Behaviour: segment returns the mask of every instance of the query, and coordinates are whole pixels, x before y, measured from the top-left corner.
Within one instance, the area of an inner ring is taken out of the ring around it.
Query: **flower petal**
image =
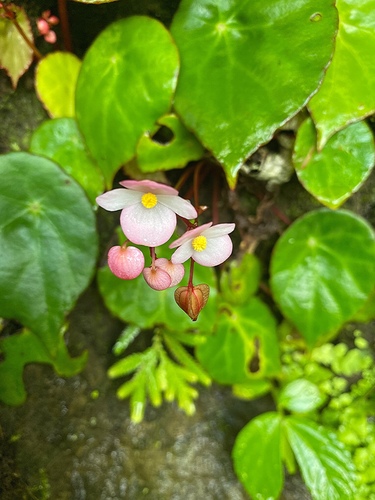
[[[190,240],[181,245],[172,255],[171,258],[171,262],[174,264],[181,264],[187,260],[191,257],[192,257],[194,251]]]
[[[160,194],[158,197],[158,201],[175,212],[178,215],[184,218],[189,219],[194,219],[198,217],[197,211],[189,201],[182,198],[178,196],[172,196],[164,194]]]
[[[125,189],[119,188],[107,192],[97,197],[96,201],[98,205],[106,210],[111,211],[116,211],[135,204],[140,203],[141,199],[141,194],[134,191],[133,192]]]
[[[160,291],[160,290],[164,290],[170,287],[172,281],[170,276],[167,272],[160,268],[156,268],[148,267],[149,268],[144,268],[143,272],[143,276],[146,282],[152,289]]]
[[[181,264],[174,264],[169,260],[165,258],[159,258],[155,260],[155,266],[165,271],[169,274],[171,278],[171,282],[170,287],[175,286],[180,283],[185,273],[185,267]]]
[[[133,279],[140,275],[144,268],[145,259],[142,252],[137,248],[131,246],[127,247],[115,246],[108,251],[108,265],[113,274],[118,277],[125,280]]]
[[[187,231],[180,237],[169,245],[169,248],[175,248],[185,243],[185,242],[193,240],[196,236],[199,236],[202,232],[206,230],[210,227],[212,226],[212,222],[199,226],[193,229]]]
[[[139,181],[133,180],[128,180],[122,181],[119,184],[130,190],[139,191],[145,193],[150,192],[156,194],[162,194],[176,196],[178,195],[178,191],[171,187],[154,181],[148,180],[143,180]]]
[[[232,232],[235,228],[235,224],[233,223],[225,223],[223,224],[219,224],[215,225],[208,229],[203,232],[204,236],[208,238],[214,238],[228,234]]]
[[[124,208],[120,217],[120,223],[125,236],[133,243],[152,247],[156,247],[163,244],[169,240],[175,230],[177,221],[175,213],[163,205],[158,203],[152,208],[145,208],[141,203]]]
[[[207,239],[207,246],[203,251],[199,252],[194,251],[192,256],[194,260],[199,264],[203,266],[210,267],[216,266],[224,262],[231,254],[233,249],[233,245],[231,239],[228,235],[224,235],[216,238]]]

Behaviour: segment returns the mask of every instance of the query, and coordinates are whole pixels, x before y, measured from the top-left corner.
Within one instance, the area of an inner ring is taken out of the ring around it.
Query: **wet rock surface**
[[[119,401],[115,396],[116,384],[107,379],[106,370],[113,361],[111,346],[123,326],[104,309],[95,287],[91,287],[81,299],[70,319],[70,327],[67,337],[69,344],[88,348],[90,360],[82,373],[69,379],[60,378],[47,366],[31,365],[26,368],[24,376],[29,396],[25,404],[17,408],[0,406],[2,432],[1,449],[3,463],[9,466],[1,471],[3,476],[1,498],[7,500],[18,498],[52,498],[56,500],[94,500],[119,499],[186,500],[213,499],[244,500],[248,498],[234,473],[231,458],[231,451],[236,435],[249,420],[259,413],[272,409],[272,402],[266,398],[253,402],[242,401],[233,397],[229,388],[214,386],[208,389],[201,388],[196,414],[189,418],[173,404],[165,404],[157,409],[149,407],[143,422],[136,425],[130,421],[127,401]],[[288,479],[284,497],[289,500],[309,498],[300,479]],[[10,475],[18,481],[9,482]]]

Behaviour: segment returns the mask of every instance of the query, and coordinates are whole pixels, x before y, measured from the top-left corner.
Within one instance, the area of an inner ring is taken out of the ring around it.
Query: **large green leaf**
[[[309,106],[318,130],[319,150],[335,132],[343,128],[348,124],[374,113],[375,109],[375,10],[373,0],[337,0],[336,4],[339,11],[339,26],[334,57],[325,77],[322,85],[316,95],[311,99]]]
[[[83,187],[92,203],[95,203],[95,198],[104,191],[104,180],[101,172],[92,158],[88,151],[75,121],[73,118],[60,118],[52,120],[47,120],[42,123],[32,135],[30,146],[30,152],[48,157],[57,163]]]
[[[237,475],[247,491],[254,499],[261,500],[272,500],[278,498],[283,486],[283,475],[281,453],[281,415],[275,412],[269,412],[256,417],[252,420],[241,430],[236,439],[232,454],[233,454],[234,467]]]
[[[47,351],[54,357],[57,349],[58,337],[66,313],[71,309],[79,295],[86,287],[94,269],[97,250],[97,241],[94,216],[90,204],[81,188],[54,163],[47,159],[26,153],[13,153],[0,157],[0,172],[2,181],[0,187],[0,253],[1,257],[0,276],[0,316],[16,319],[32,330],[46,347]]]
[[[279,369],[279,354],[276,333],[276,322],[268,308],[257,298],[252,297],[246,304],[235,306],[228,304],[221,305],[221,313],[218,318],[212,335],[208,336],[206,342],[196,348],[197,357],[203,366],[216,381],[225,384],[237,384],[244,383],[254,378],[258,379],[276,374]]]
[[[48,55],[40,61],[37,67],[35,78],[36,91],[51,117],[74,117],[75,113],[75,91],[78,75],[81,65],[81,61],[73,54],[66,52],[60,52],[56,51]]]
[[[137,162],[139,167],[142,172],[156,172],[162,170],[168,170],[174,168],[183,168],[189,161],[198,160],[204,155],[204,148],[197,140],[192,133],[188,131],[175,114],[169,114],[158,119],[158,125],[166,127],[173,135],[172,139],[166,143],[159,143],[148,133],[144,134],[141,138],[137,146]]]
[[[247,157],[261,145],[269,140],[276,129],[301,108],[316,89],[323,76],[333,50],[333,41],[337,25],[337,14],[331,0],[268,0],[247,0],[240,2],[233,0],[182,0],[172,23],[171,30],[181,54],[181,71],[176,94],[175,107],[185,123],[224,166],[229,184],[234,187],[239,169]]]
[[[288,441],[292,448],[302,473],[303,477],[315,500],[355,500],[355,481],[354,466],[350,454],[345,449],[335,434],[307,419],[295,417],[288,417],[283,420],[283,425],[286,432]]]
[[[373,134],[365,122],[360,122],[350,125],[337,133],[329,140],[320,152],[316,150],[316,134],[312,119],[307,119],[301,126],[298,131],[293,158],[294,165],[299,179],[306,189],[322,203],[330,208],[336,208],[343,204],[354,192],[358,190],[370,173],[374,165],[375,159],[375,150]]]
[[[114,174],[119,167],[135,155],[136,145],[142,134],[153,128],[157,119],[169,111],[176,84],[179,65],[177,49],[168,31],[156,20],[140,16],[134,16],[115,22],[103,31],[94,42],[86,54],[82,66],[77,85],[76,98],[76,109],[77,119],[88,146],[103,172],[108,186],[110,188]]]
[[[335,333],[365,302],[375,283],[375,241],[373,229],[361,217],[346,211],[331,211],[323,209],[309,213],[298,220],[286,230],[275,246],[271,264],[271,285],[274,296],[284,315],[294,323],[311,346],[329,334]]]
[[[59,375],[64,376],[72,376],[82,370],[87,359],[87,353],[75,358],[70,357],[64,341],[63,333],[59,334],[56,340],[56,349],[53,355],[47,350],[45,345],[39,336],[28,330],[0,339],[0,351],[4,359],[0,364],[0,400],[9,405],[15,405],[23,403],[26,397],[26,393],[23,381],[23,368],[29,363],[44,363],[51,364]]]
[[[0,66],[6,70],[12,81],[13,87],[16,87],[19,79],[29,67],[33,59],[33,52],[31,48],[22,37],[13,22],[5,17],[6,15],[4,7],[0,6]],[[33,43],[33,35],[28,18],[23,8],[12,4],[7,4],[7,12],[12,12],[16,17],[18,23],[28,39]]]

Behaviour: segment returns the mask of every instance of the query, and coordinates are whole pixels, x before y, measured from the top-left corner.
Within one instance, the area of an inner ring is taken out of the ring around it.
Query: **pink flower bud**
[[[143,273],[144,278],[147,284],[153,289],[159,291],[164,290],[170,287],[172,281],[171,277],[167,272],[162,269],[158,267],[147,267],[149,268],[144,268]]]
[[[131,246],[113,246],[108,253],[108,264],[110,269],[114,275],[122,279],[129,280],[138,277],[141,273],[144,267],[145,262],[143,254],[139,249]]]
[[[180,287],[175,290],[175,300],[179,307],[184,310],[193,321],[196,321],[200,312],[203,308],[207,302],[209,295],[210,288],[207,284],[198,284],[200,285],[192,286],[193,285]]]
[[[159,258],[155,260],[155,266],[167,272],[171,278],[171,282],[170,287],[176,286],[181,281],[184,276],[185,272],[185,267],[181,264],[174,264],[166,258]]]
[[[45,41],[49,43],[54,44],[56,41],[57,37],[55,32],[51,30],[44,36]]]
[[[50,29],[50,27],[48,23],[45,19],[38,19],[37,23],[37,27],[41,35],[45,35],[49,33]]]

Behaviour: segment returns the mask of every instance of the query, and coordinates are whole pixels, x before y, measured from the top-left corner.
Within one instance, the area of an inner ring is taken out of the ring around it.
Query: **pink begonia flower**
[[[190,202],[178,196],[178,191],[169,186],[148,180],[135,181],[130,180],[119,182],[125,189],[119,188],[100,195],[96,200],[100,207],[110,211],[122,210],[120,218],[120,223],[125,236],[133,243],[152,247],[156,247],[168,241],[176,228],[177,221],[176,214],[187,219],[193,219],[197,218],[197,212]]]
[[[169,260],[165,258],[159,258],[155,260],[155,266],[167,272],[171,278],[171,282],[170,287],[177,286],[183,278],[185,273],[185,269],[183,264],[174,264]]]
[[[108,253],[108,265],[113,274],[121,279],[130,280],[139,276],[144,268],[145,261],[143,253],[137,248],[130,246],[113,246]]]
[[[40,33],[44,38],[47,42],[52,44],[56,42],[56,34],[51,28],[59,23],[59,19],[55,16],[51,15],[51,10],[47,10],[42,13],[42,17],[37,20],[37,27]]]
[[[180,247],[172,254],[171,261],[175,264],[182,263],[191,258],[200,265],[210,267],[219,265],[223,262],[231,255],[233,247],[232,241],[228,235],[234,230],[236,224],[232,223],[220,224],[213,226],[211,222],[195,228],[186,232],[168,247],[173,248]]]
[[[143,269],[143,276],[147,284],[153,289],[159,291],[164,290],[170,287],[172,281],[171,277],[167,272],[162,269],[158,267],[148,267]]]

